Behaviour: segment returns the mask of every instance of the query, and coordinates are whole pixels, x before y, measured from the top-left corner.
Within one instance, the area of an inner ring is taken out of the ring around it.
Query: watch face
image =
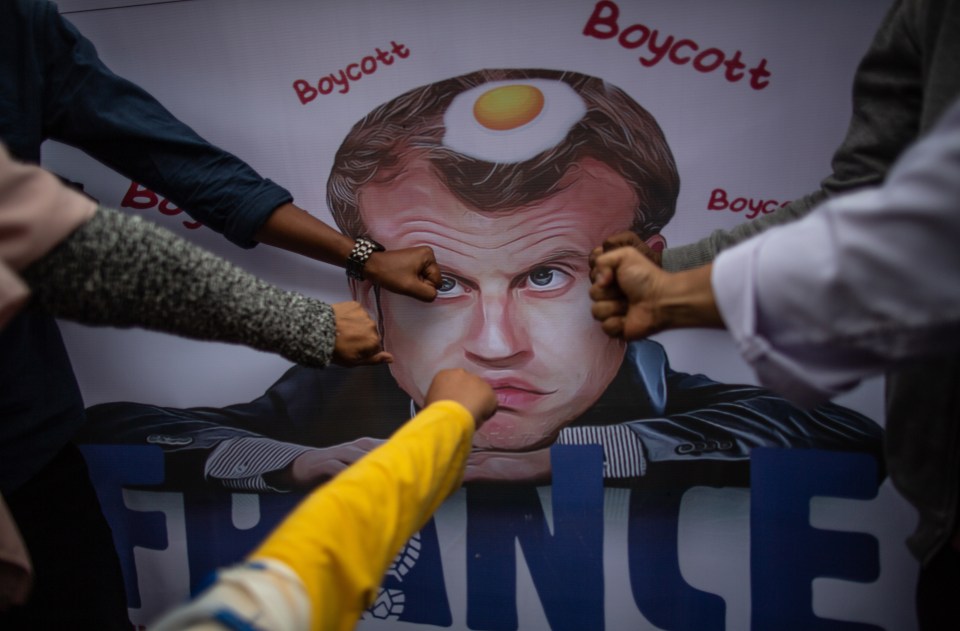
[[[369,237],[361,237],[358,241],[362,240],[367,242],[372,247],[372,251],[384,251],[385,247],[378,242],[373,239]]]

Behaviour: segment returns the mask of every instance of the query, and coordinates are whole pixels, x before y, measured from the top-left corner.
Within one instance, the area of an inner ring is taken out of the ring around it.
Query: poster
[[[604,338],[587,314],[585,253],[611,231],[633,226],[652,244],[680,245],[762,215],[816,187],[847,124],[851,77],[887,5],[873,1],[787,3],[737,2],[272,2],[196,0],[138,6],[63,1],[60,8],[94,43],[111,69],[139,83],[194,129],[291,191],[298,205],[350,233],[370,235],[391,249],[429,243],[446,273],[437,302],[423,305],[347,281],[342,270],[268,248],[240,250],[163,198],[70,148],[47,143],[43,162],[108,205],[145,216],[276,284],[333,302],[356,299],[380,318],[386,346],[398,359],[390,368],[308,370],[250,349],[189,341],[141,331],[63,327],[90,414],[85,450],[124,565],[132,620],[142,626],[198,589],[214,568],[238,560],[300,497],[294,487],[315,484],[383,439],[415,409],[434,370],[455,365],[480,372],[504,392],[501,412],[480,435],[467,484],[401,552],[359,628],[546,629],[910,629],[916,568],[903,543],[916,518],[891,488],[876,457],[883,423],[879,382],[870,382],[831,406],[805,412],[761,390],[724,333],[679,331],[625,347]],[[317,477],[290,480],[296,459]]]

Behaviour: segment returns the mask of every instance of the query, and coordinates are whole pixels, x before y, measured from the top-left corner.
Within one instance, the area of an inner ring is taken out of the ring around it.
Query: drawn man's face
[[[475,446],[518,451],[551,443],[564,426],[593,404],[612,380],[622,362],[625,345],[606,336],[590,315],[588,253],[607,236],[630,227],[637,198],[625,180],[605,164],[588,158],[568,171],[557,194],[526,207],[495,213],[479,212],[458,200],[440,182],[425,161],[413,161],[392,182],[367,184],[359,190],[360,213],[372,236],[389,248],[431,245],[444,273],[443,282],[435,303],[424,303],[384,291],[380,296],[386,349],[396,356],[390,370],[400,386],[420,405],[433,376],[439,369],[459,367],[477,373],[494,386],[500,405],[499,412],[476,433]],[[360,298],[373,307],[370,291]]]

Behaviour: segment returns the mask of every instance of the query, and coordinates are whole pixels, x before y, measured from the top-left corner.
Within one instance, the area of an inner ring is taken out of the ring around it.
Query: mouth
[[[547,396],[554,394],[556,390],[544,390],[527,383],[516,380],[487,380],[493,389],[498,401],[499,411],[520,411],[533,405]]]

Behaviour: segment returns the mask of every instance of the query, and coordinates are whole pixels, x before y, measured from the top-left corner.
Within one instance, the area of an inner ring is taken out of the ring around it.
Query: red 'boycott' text
[[[767,68],[767,61],[764,57],[755,65],[748,69],[742,58],[742,51],[736,50],[732,55],[714,47],[704,48],[694,40],[668,35],[639,23],[621,29],[619,23],[620,11],[617,4],[609,0],[600,0],[596,5],[583,30],[585,36],[601,39],[616,39],[622,48],[630,50],[643,49],[638,59],[644,67],[653,67],[665,59],[679,66],[690,64],[697,72],[710,73],[720,70],[728,82],[737,83],[749,75],[748,85],[755,90],[762,90],[768,86],[771,73]]]

